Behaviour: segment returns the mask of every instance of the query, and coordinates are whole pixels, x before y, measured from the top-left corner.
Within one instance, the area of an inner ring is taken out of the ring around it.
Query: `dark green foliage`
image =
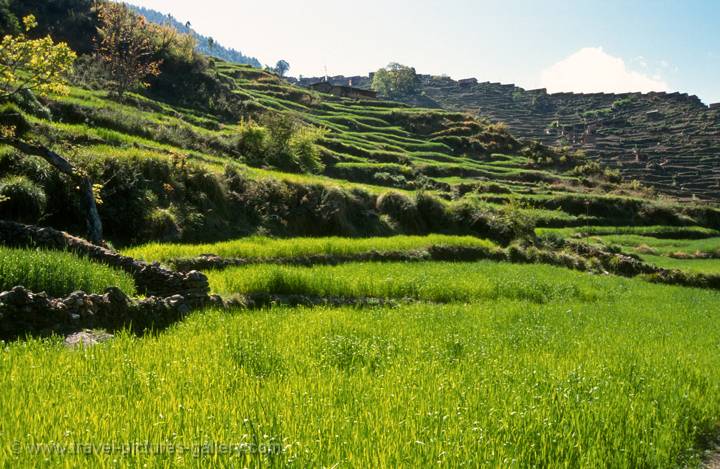
[[[398,224],[401,231],[407,233],[420,233],[426,230],[425,228],[416,205],[413,200],[401,194],[390,191],[378,197],[376,206],[379,213],[386,215],[394,222]]]
[[[372,84],[372,88],[381,95],[390,97],[394,97],[411,94],[415,91],[417,84],[417,79],[416,72],[414,68],[395,63],[391,63],[386,68],[382,68],[375,72]]]
[[[215,114],[219,117],[228,120],[233,120],[239,117],[243,111],[239,98],[233,94],[229,86],[221,81],[209,68],[209,62],[201,56],[195,55],[190,59],[174,56],[162,55],[158,57],[163,60],[160,67],[161,75],[149,78],[150,87],[146,94],[152,97],[174,105],[194,108]]]
[[[46,208],[47,202],[46,194],[41,187],[24,176],[6,176],[0,180],[0,196],[9,199],[0,203],[0,218],[4,218],[13,219],[28,223],[36,223],[44,213]]]
[[[20,32],[20,25],[18,19],[10,9],[10,0],[0,0],[0,35],[14,35]]]
[[[0,104],[0,126],[8,127],[14,129],[14,137],[21,137],[31,129],[30,125],[18,106],[12,103]]]
[[[456,226],[464,227],[470,232],[486,238],[492,239],[506,245],[517,239],[528,239],[534,237],[534,223],[532,219],[522,213],[521,209],[512,204],[499,209],[479,203],[471,198],[467,197],[450,207],[451,218]]]
[[[34,14],[38,22],[38,27],[32,31],[31,37],[40,37],[50,34],[55,41],[68,43],[71,49],[81,54],[92,52],[93,48],[93,40],[96,34],[97,16],[94,6],[94,0],[10,0],[10,10],[18,19],[30,14]],[[2,7],[0,7],[0,16],[2,13]]]
[[[262,115],[258,123],[251,121],[244,121],[240,123],[237,139],[236,148],[249,164],[257,166],[273,166],[286,171],[316,173],[321,172],[324,166],[321,160],[320,149],[315,142],[324,135],[321,130],[308,125],[291,115],[267,112]]]
[[[431,232],[442,232],[450,227],[450,221],[447,209],[440,200],[423,191],[419,191],[416,195],[415,199],[415,203],[418,213],[423,224]]]

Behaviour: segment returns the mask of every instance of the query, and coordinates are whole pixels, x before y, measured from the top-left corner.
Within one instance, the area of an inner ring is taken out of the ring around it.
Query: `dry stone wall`
[[[162,328],[180,319],[193,309],[207,305],[222,305],[222,299],[209,296],[209,284],[206,276],[198,271],[178,272],[165,269],[156,264],[141,262],[57,230],[0,220],[0,244],[15,247],[38,247],[72,252],[130,273],[134,279],[139,292],[147,296],[143,299],[132,299],[116,287],[110,287],[101,295],[77,291],[64,298],[52,298],[44,293],[33,293],[20,286],[6,292],[0,292],[0,339],[8,340],[27,335],[47,335],[53,333],[65,333],[88,328],[98,328],[115,329],[129,327],[137,331]]]

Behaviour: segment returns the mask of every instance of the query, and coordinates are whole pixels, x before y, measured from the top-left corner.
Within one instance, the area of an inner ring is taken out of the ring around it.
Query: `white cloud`
[[[541,76],[541,84],[551,92],[571,91],[576,92],[630,92],[667,91],[670,86],[659,76],[650,76],[629,69],[622,58],[615,57],[603,51],[602,47],[592,48],[588,47],[579,50],[557,63],[542,71]]]

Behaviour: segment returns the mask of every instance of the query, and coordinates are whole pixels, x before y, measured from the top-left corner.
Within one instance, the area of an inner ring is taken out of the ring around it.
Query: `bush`
[[[256,165],[268,164],[284,170],[311,173],[321,172],[324,168],[321,158],[320,149],[316,142],[326,134],[325,130],[312,126],[307,125],[298,119],[286,114],[268,112],[262,115],[259,124],[252,121],[243,121],[239,124],[236,148],[249,164]]]
[[[267,129],[251,120],[246,121],[242,120],[238,127],[238,133],[236,147],[239,152],[249,164],[261,164],[265,158],[269,147],[270,139],[270,135]]]
[[[0,180],[0,196],[7,198],[0,206],[0,217],[7,218],[27,223],[35,223],[41,218],[45,211],[47,200],[46,195],[43,188],[24,176],[8,176]]]
[[[298,129],[290,139],[289,144],[289,149],[291,154],[302,171],[310,173],[319,173],[323,171],[324,165],[321,160],[320,149],[316,143],[326,132],[316,127],[309,127],[305,126]]]
[[[20,137],[30,130],[31,126],[17,105],[9,103],[0,105],[0,126],[12,129],[16,137]]]
[[[418,191],[415,200],[415,204],[420,217],[425,226],[431,231],[436,232],[446,230],[450,228],[450,221],[445,207],[440,200],[423,191]]]
[[[511,203],[498,209],[468,197],[466,197],[450,206],[450,211],[454,224],[459,227],[465,227],[476,235],[494,240],[506,245],[515,240],[534,238],[534,220],[530,217],[515,203]]]
[[[402,231],[408,233],[418,233],[424,231],[424,226],[416,205],[412,200],[405,196],[396,192],[388,192],[383,194],[377,199],[376,206],[378,212],[389,217],[393,221],[397,223]]]
[[[170,209],[156,208],[150,214],[147,221],[148,238],[159,241],[164,242],[179,241],[182,237],[182,232],[178,225],[177,219]]]

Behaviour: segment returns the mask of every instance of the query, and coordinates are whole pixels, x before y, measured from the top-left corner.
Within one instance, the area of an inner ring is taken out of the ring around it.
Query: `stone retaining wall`
[[[151,329],[161,329],[181,319],[192,310],[194,305],[181,295],[174,295],[166,298],[150,297],[140,300],[130,299],[117,287],[110,287],[102,295],[85,293],[81,291],[74,292],[64,298],[52,298],[43,293],[33,293],[20,286],[0,294],[0,340],[10,340],[29,335],[47,336],[53,333],[64,334],[88,328],[101,328],[109,330],[116,330],[128,327],[136,333]],[[221,300],[215,304],[222,305]],[[210,298],[208,304],[214,302]]]
[[[64,250],[97,261],[126,272],[132,275],[139,293],[149,296],[166,297],[177,295],[183,296],[190,305],[200,306],[208,301],[209,285],[206,276],[197,271],[177,272],[165,269],[156,264],[149,264],[120,254],[112,250],[91,244],[85,240],[51,228],[41,227],[0,220],[0,244],[12,247],[39,247],[54,250]]]
[[[64,333],[90,328],[117,329],[130,326],[137,333],[151,328],[156,329],[162,328],[180,319],[193,309],[207,305],[223,305],[221,298],[209,296],[209,284],[206,276],[198,271],[178,272],[165,269],[156,264],[141,262],[60,231],[50,228],[44,228],[0,220],[0,244],[15,247],[37,247],[54,250],[64,250],[127,272],[133,276],[138,291],[148,297],[138,300],[132,299],[116,287],[110,287],[101,295],[75,292],[64,298],[52,298],[43,293],[33,293],[19,285],[8,292],[0,292],[0,339],[12,339],[28,335],[48,335],[52,333]]]

